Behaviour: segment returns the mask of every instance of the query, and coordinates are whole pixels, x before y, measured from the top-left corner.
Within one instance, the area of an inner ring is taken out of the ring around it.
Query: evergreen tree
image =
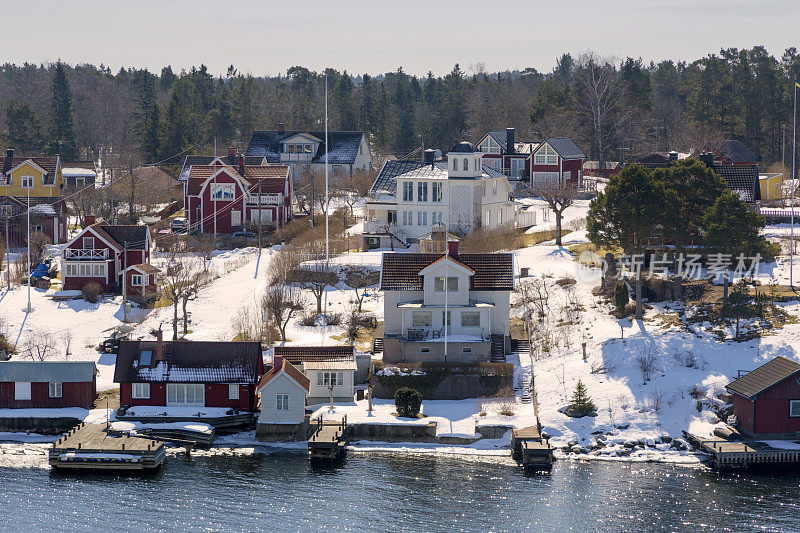
[[[2,135],[3,142],[7,147],[16,149],[23,154],[33,154],[41,150],[43,143],[41,131],[41,125],[34,112],[27,102],[17,105],[9,101],[6,107],[6,123],[9,130]]]
[[[237,131],[237,137],[241,140],[248,140],[256,126],[256,117],[254,105],[255,94],[254,96],[255,87],[254,78],[249,74],[246,76],[239,76],[236,82],[236,87],[233,104],[233,124]]]
[[[51,126],[49,147],[50,153],[60,153],[63,159],[68,161],[76,159],[78,151],[72,116],[72,94],[64,63],[58,61],[55,66],[51,88],[52,97],[50,115]]]
[[[596,411],[596,407],[589,395],[587,390],[580,380],[579,380],[573,393],[572,398],[567,408],[567,415],[574,417],[581,417],[590,415]]]
[[[735,319],[735,334],[734,339],[738,341],[740,330],[740,319],[745,318],[749,315],[752,309],[751,303],[752,299],[749,293],[748,286],[744,280],[740,280],[732,288],[727,304],[723,309],[723,315],[727,317]]]
[[[144,70],[136,73],[134,84],[136,94],[135,123],[140,153],[150,162],[156,161],[159,153],[159,140],[158,136],[160,112],[156,99],[156,77]]]
[[[181,154],[195,142],[195,131],[192,113],[192,102],[190,86],[188,79],[184,77],[177,80],[172,89],[170,98],[165,109],[159,135],[160,159],[168,159]]]

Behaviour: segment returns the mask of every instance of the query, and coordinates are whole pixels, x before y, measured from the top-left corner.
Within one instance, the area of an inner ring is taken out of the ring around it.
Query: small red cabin
[[[91,409],[97,396],[96,389],[96,367],[94,362],[72,361],[0,361],[0,408],[62,408],[75,407]]]
[[[256,386],[263,373],[263,362],[260,342],[168,341],[162,341],[160,330],[156,341],[121,341],[116,361],[114,381],[120,385],[120,406],[217,407],[252,412],[256,407]]]
[[[749,437],[763,439],[796,439],[800,437],[800,363],[779,356],[759,367],[741,376],[725,387],[733,395],[734,413],[737,420],[737,426],[741,433]]]
[[[158,298],[158,275],[161,273],[159,269],[147,263],[141,263],[129,267],[125,272],[125,288],[127,298],[138,303],[143,304],[151,302]]]

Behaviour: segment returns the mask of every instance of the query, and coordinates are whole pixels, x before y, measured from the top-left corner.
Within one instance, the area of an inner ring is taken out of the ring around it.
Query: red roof
[[[310,389],[310,380],[301,372],[292,365],[287,359],[283,359],[280,366],[273,366],[262,378],[258,385],[256,390],[260,390],[271,380],[277,376],[282,372],[284,372],[308,392]]]
[[[228,174],[245,182],[251,191],[258,191],[258,185],[261,181],[261,191],[265,193],[283,193],[285,189],[285,183],[288,176],[288,165],[271,165],[245,166],[243,177],[237,168],[229,165],[223,166],[192,165],[187,178],[187,194],[192,195],[198,195],[206,181],[220,170],[224,170]]]
[[[350,360],[354,360],[354,348],[351,346],[274,346],[275,357],[281,357],[290,362],[296,364],[304,362],[312,362]]]
[[[509,253],[462,253],[448,256],[475,272],[470,278],[470,291],[514,291],[513,255]],[[419,253],[415,254],[403,253],[383,253],[382,260],[381,290],[406,291],[419,291],[423,290],[420,271],[445,257],[441,254]]]

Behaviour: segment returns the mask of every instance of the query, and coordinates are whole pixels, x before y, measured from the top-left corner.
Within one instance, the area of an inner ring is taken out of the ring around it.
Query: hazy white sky
[[[488,71],[530,67],[549,72],[560,54],[593,50],[605,56],[692,60],[727,47],[767,46],[768,51],[780,55],[787,46],[800,46],[800,0],[577,0],[573,1],[463,0],[403,0],[395,2],[355,0],[322,1],[168,0],[89,1],[85,0],[0,0],[3,23],[0,33],[0,62],[33,62],[54,61],[103,63],[116,70],[121,66],[147,67],[154,71],[169,63],[175,70],[205,63],[213,74],[223,74],[229,64],[254,74],[284,74],[289,66],[302,65],[318,71],[328,66],[354,73],[383,73],[403,66],[408,73],[447,73],[457,61],[466,70],[482,62]]]

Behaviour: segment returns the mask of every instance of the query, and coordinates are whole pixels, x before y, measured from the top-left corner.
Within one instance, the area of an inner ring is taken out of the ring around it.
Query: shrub
[[[561,287],[564,288],[571,286],[576,284],[576,279],[570,276],[565,276],[565,277],[558,279],[555,283]]]
[[[342,313],[329,313],[325,315],[324,314],[326,325],[331,326],[337,326],[342,324]]]
[[[300,321],[300,325],[306,326],[313,327],[317,325],[317,320],[318,314],[311,312],[305,314],[301,316]]]
[[[627,306],[629,299],[629,295],[627,286],[625,282],[620,282],[615,286],[614,293],[614,304],[618,313],[620,317],[624,315],[625,307]]]
[[[30,238],[31,256],[32,260],[37,259],[42,257],[45,247],[51,243],[51,239],[45,234],[41,232],[35,232],[31,234]]]
[[[422,394],[416,390],[406,387],[398,389],[394,396],[396,409],[399,416],[404,417],[416,417],[419,413],[422,401]]]
[[[566,413],[568,416],[579,417],[590,415],[596,411],[596,406],[588,395],[588,391],[581,381],[579,380],[573,393],[572,399],[569,404]]]
[[[506,416],[512,416],[515,414],[516,402],[516,395],[511,387],[503,387],[498,393],[496,397],[497,398],[498,410],[499,414]]]
[[[82,288],[82,294],[85,300],[91,303],[96,303],[98,300],[101,292],[101,288],[99,284],[95,282],[90,282],[85,284]]]

